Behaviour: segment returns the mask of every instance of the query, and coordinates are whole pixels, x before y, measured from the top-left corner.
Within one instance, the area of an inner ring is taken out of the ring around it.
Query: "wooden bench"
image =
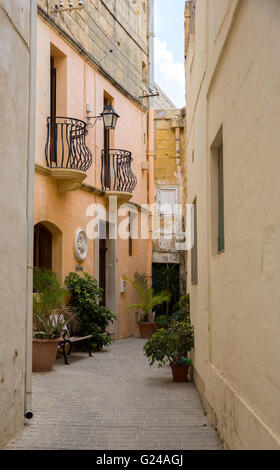
[[[62,353],[64,357],[64,361],[66,365],[70,365],[68,361],[68,357],[71,353],[73,344],[79,343],[80,342],[87,341],[88,343],[88,352],[90,357],[93,357],[91,351],[91,342],[90,340],[92,339],[93,335],[83,336],[84,337],[74,336],[70,336],[68,332],[68,331],[65,330],[61,339],[57,347],[62,349]],[[66,345],[70,344],[68,345],[71,345],[67,353],[66,351]]]

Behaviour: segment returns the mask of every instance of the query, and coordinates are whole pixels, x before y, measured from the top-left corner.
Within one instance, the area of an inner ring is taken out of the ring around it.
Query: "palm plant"
[[[131,283],[137,291],[139,298],[138,302],[130,305],[127,310],[130,310],[135,308],[140,309],[142,313],[141,317],[141,321],[147,322],[151,319],[151,315],[154,307],[155,307],[169,301],[170,297],[170,294],[163,291],[155,294],[154,289],[149,286],[148,277],[144,274],[135,273],[135,280],[125,277],[124,279]]]
[[[66,330],[69,323],[72,323],[73,326],[77,326],[77,318],[65,304],[65,302],[69,294],[67,290],[61,286],[59,281],[54,273],[50,271],[45,271],[37,269],[34,273],[34,285],[38,293],[33,297],[33,336],[38,339],[52,339],[59,338],[64,330]]]
[[[153,284],[155,291],[164,291],[169,295],[169,299],[166,304],[165,314],[168,316],[172,307],[178,298],[179,290],[179,272],[177,264],[171,264],[168,263],[164,264],[159,264],[157,268],[153,268]]]

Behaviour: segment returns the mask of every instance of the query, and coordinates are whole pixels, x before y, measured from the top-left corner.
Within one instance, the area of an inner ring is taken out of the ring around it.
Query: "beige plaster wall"
[[[0,447],[6,443],[23,425],[24,415],[24,385],[25,351],[26,287],[27,242],[26,207],[28,126],[29,52],[28,42],[29,38],[29,14],[30,2],[26,0],[0,0],[0,100],[1,120],[2,124],[0,128],[0,158],[1,162],[0,183],[0,218],[1,222],[0,239],[1,262],[0,267],[0,295],[1,299],[0,314]]]
[[[195,328],[195,379],[210,417],[215,424],[226,447],[233,449],[275,449],[280,447],[280,426],[279,378],[280,362],[279,284],[280,276],[279,261],[280,253],[279,178],[280,78],[279,33],[280,7],[278,0],[212,1],[196,0],[195,37],[191,35],[186,65],[187,103],[187,136],[188,174],[187,197],[190,204],[197,196],[198,212],[198,285],[193,285],[188,277],[188,290],[191,295],[191,313]],[[225,252],[218,255],[212,252],[211,226],[213,222],[212,189],[210,175],[211,145],[223,125],[225,221]],[[189,252],[189,273],[192,259]]]

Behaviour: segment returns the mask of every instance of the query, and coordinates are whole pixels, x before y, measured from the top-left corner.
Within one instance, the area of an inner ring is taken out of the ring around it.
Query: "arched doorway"
[[[34,230],[34,267],[38,267],[45,270],[51,270],[57,274],[59,280],[62,282],[62,231],[54,224],[48,221],[41,221],[35,225]]]
[[[50,230],[46,226],[39,222],[34,228],[34,266],[46,270],[52,270],[52,234]]]

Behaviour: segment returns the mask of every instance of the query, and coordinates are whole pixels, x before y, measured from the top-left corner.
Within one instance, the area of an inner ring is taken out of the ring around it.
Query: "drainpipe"
[[[150,206],[154,204],[155,200],[154,195],[154,159],[155,155],[154,142],[154,100],[152,96],[149,99],[148,124],[148,146],[147,157],[149,168],[148,178],[149,192],[149,202]],[[154,90],[154,36],[155,38],[154,29],[154,0],[149,0],[149,30],[148,34],[149,44],[149,68],[150,88]],[[153,234],[152,215],[150,212],[149,221],[149,235],[147,255],[147,273],[150,283],[152,279],[152,266]]]
[[[37,29],[37,0],[30,0],[30,33],[29,56],[29,109],[28,132],[28,155],[27,178],[27,290],[26,313],[25,363],[25,392],[24,415],[27,419],[32,419],[33,415],[32,410],[32,341],[33,293],[33,253],[34,231],[34,177],[35,173],[34,168],[35,142],[35,126],[36,104],[36,51]]]

